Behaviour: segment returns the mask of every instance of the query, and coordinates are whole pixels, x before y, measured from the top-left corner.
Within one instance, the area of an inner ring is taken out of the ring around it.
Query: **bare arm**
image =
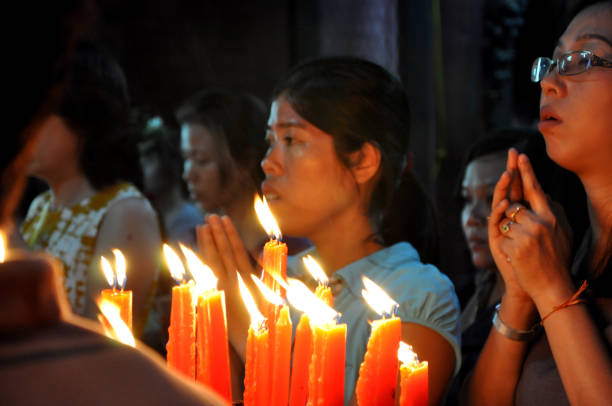
[[[128,198],[113,205],[106,214],[100,226],[94,253],[94,259],[89,273],[88,284],[89,299],[85,315],[93,319],[98,311],[93,301],[100,291],[108,287],[99,266],[99,261],[101,254],[113,259],[111,249],[116,248],[122,251],[127,261],[127,281],[126,288],[133,290],[133,309],[134,331],[139,332],[144,328],[147,306],[153,292],[154,283],[158,276],[159,268],[158,260],[161,244],[161,240],[157,217],[153,209],[146,200],[135,198]]]

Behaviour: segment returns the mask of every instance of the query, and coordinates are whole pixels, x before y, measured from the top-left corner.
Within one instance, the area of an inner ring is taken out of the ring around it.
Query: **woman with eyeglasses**
[[[541,84],[540,118],[539,129],[545,138],[548,155],[560,165],[572,171],[580,178],[588,198],[590,227],[575,256],[571,258],[571,238],[563,217],[543,193],[527,157],[510,149],[506,170],[496,185],[489,222],[489,240],[493,256],[506,284],[506,291],[493,319],[493,327],[472,375],[464,387],[463,402],[472,405],[578,404],[593,405],[611,404],[612,395],[612,176],[612,1],[604,1],[583,9],[572,21],[560,39],[552,58],[539,58],[533,63],[532,80]]]

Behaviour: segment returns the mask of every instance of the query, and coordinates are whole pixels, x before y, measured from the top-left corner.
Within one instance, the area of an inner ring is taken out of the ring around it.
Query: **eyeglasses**
[[[532,66],[531,77],[531,82],[539,82],[556,66],[557,73],[566,76],[576,75],[584,72],[595,66],[600,66],[606,68],[612,68],[612,62],[599,57],[589,51],[582,51],[575,51],[569,52],[560,56],[554,60],[546,57],[540,57],[535,60]]]

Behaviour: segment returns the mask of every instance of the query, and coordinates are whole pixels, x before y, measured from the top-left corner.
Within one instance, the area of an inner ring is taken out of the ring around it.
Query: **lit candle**
[[[428,361],[419,362],[417,355],[412,351],[412,347],[401,341],[397,355],[401,362],[400,373],[401,377],[400,382],[401,393],[400,398],[400,406],[426,406],[428,403]]]
[[[194,293],[195,283],[191,280],[188,284],[185,279],[185,270],[179,257],[170,246],[164,243],[163,247],[165,258],[172,276],[180,285],[172,288],[171,316],[169,330],[169,339],[166,346],[167,352],[167,365],[179,371],[191,379],[195,379],[195,323],[196,323],[194,303],[196,296]]]
[[[0,232],[0,263],[2,263],[6,260],[7,254],[6,241],[4,235],[4,234],[1,229]]]
[[[308,405],[329,406],[342,405],[344,401],[344,396],[346,344],[346,324],[336,324],[339,314],[317,297],[302,283],[295,279],[288,279],[288,285],[287,296],[292,305],[298,309],[307,313],[313,333],[312,354],[309,370]]]
[[[248,331],[247,344],[246,348],[244,406],[267,406],[269,399],[269,394],[271,387],[269,369],[269,333],[265,319],[257,307],[253,298],[243,281],[239,273],[238,275],[239,287],[242,298],[249,313],[251,318],[251,322]]]
[[[106,336],[129,346],[135,347],[135,340],[128,325],[124,321],[122,316],[120,307],[113,301],[103,297],[101,297],[97,303],[101,313],[98,318],[104,329]]]
[[[312,357],[312,330],[310,324],[310,319],[306,313],[302,313],[296,330],[296,334],[293,357],[293,364],[291,376],[290,395],[290,406],[303,406],[307,404],[308,394],[309,367]],[[328,279],[326,274],[316,260],[309,255],[303,257],[303,263],[311,275],[318,283],[314,294],[329,306],[333,307],[333,298],[331,290],[328,286]]]
[[[359,371],[359,375],[356,386],[356,393],[358,405],[362,406],[369,405],[395,405],[396,395],[398,364],[397,352],[401,338],[401,319],[392,315],[399,304],[392,300],[380,287],[363,275],[363,281],[365,288],[362,292],[365,301],[379,314],[384,318],[372,322],[370,335],[367,345],[367,349]],[[390,318],[385,317],[390,314]]]
[[[333,307],[333,296],[330,287],[328,286],[329,280],[326,273],[314,258],[310,255],[306,255],[303,259],[304,265],[311,275],[318,283],[315,291],[315,295],[325,302],[328,306]]]
[[[196,380],[211,388],[231,403],[231,386],[226,312],[224,291],[217,291],[217,279],[211,269],[200,260],[194,252],[184,246],[180,245],[190,271],[194,278],[198,295],[196,310]]]
[[[254,205],[257,216],[262,226],[270,237],[270,240],[264,246],[262,261],[263,269],[263,280],[266,285],[276,293],[285,298],[284,288],[280,284],[286,280],[287,245],[281,242],[281,233],[277,223],[272,214],[264,197],[263,202],[258,195],[256,195]],[[267,316],[265,310],[263,316]]]
[[[119,249],[113,249],[112,251],[115,257],[115,266],[114,270],[109,261],[103,256],[101,258],[101,267],[111,289],[106,289],[102,290],[101,295],[102,299],[115,303],[120,310],[121,317],[129,328],[132,329],[132,290],[124,290],[127,278],[126,273],[127,264],[124,256]]]
[[[289,314],[289,310],[283,299],[269,288],[263,282],[253,275],[251,277],[262,293],[265,299],[279,309],[278,316],[274,322],[274,329],[270,329],[270,380],[274,385],[274,389],[271,393],[269,404],[277,406],[286,406],[288,401],[289,391],[289,383],[291,351],[292,323]],[[267,320],[270,326],[273,323],[269,320]]]

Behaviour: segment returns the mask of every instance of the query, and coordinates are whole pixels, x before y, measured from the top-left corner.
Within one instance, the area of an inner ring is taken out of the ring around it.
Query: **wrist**
[[[537,309],[533,301],[528,298],[515,296],[504,294],[497,311],[499,318],[507,325],[518,330],[529,330],[537,323],[538,315]]]
[[[570,279],[568,274],[568,278],[564,278],[556,282],[557,283],[551,282],[547,283],[545,289],[539,289],[538,292],[533,294],[533,301],[540,315],[543,315],[550,311],[553,307],[565,301],[569,298],[576,292],[577,288]]]

